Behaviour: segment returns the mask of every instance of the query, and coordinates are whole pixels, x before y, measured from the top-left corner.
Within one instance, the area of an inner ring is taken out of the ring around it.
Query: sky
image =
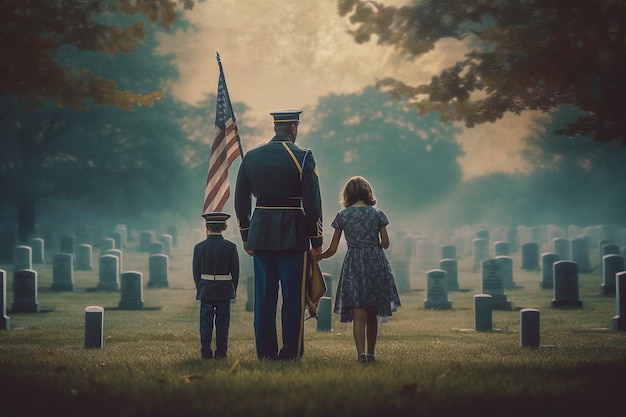
[[[215,52],[220,53],[231,100],[245,103],[249,108],[247,124],[258,125],[263,136],[250,138],[242,131],[242,141],[262,142],[272,137],[271,111],[295,108],[304,109],[302,134],[306,134],[306,110],[312,110],[320,97],[330,94],[354,94],[384,77],[395,77],[413,85],[425,83],[442,69],[454,63],[464,48],[463,43],[452,40],[440,42],[433,51],[412,61],[408,61],[391,48],[377,45],[373,42],[359,45],[346,33],[350,26],[348,19],[338,16],[336,0],[208,0],[197,5],[186,15],[194,29],[160,36],[160,52],[174,56],[181,78],[170,86],[176,98],[192,103],[198,102],[207,94],[216,92],[219,71]],[[518,153],[523,147],[522,139],[529,133],[535,114],[526,113],[520,116],[508,115],[498,122],[467,129],[458,138],[466,154],[459,161],[466,179],[493,172],[511,172],[525,168]],[[384,0],[384,4],[400,6],[407,0]]]

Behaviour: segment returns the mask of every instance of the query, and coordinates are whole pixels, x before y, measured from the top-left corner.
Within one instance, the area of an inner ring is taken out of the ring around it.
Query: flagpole
[[[225,93],[228,99],[228,101],[230,108],[230,112],[233,118],[233,121],[235,121],[235,116],[234,112],[232,108],[232,105],[226,83],[225,76],[223,69],[220,55],[218,51],[216,51],[216,59],[218,63],[220,74],[220,76],[224,78],[224,81]],[[239,134],[237,134],[237,140],[240,152],[240,155],[243,161],[243,149],[241,143]]]

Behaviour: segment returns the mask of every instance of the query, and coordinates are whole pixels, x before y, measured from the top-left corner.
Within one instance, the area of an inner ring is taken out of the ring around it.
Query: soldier
[[[254,323],[257,357],[261,359],[297,360],[302,358],[304,338],[305,289],[310,269],[311,255],[320,255],[322,248],[322,211],[317,168],[311,150],[295,145],[302,110],[288,110],[273,113],[275,135],[270,141],[247,152],[239,169],[235,193],[235,207],[244,248],[254,258],[254,280],[255,286]],[[281,321],[282,325],[282,349],[278,350],[276,320],[279,285],[282,297]],[[252,195],[256,196],[256,205],[252,214]]]
[[[206,223],[206,239],[196,245],[194,249],[192,263],[192,271],[195,285],[197,290],[196,299],[201,301],[200,321],[201,354],[203,359],[220,358],[227,358],[228,340],[230,321],[230,300],[235,299],[239,278],[239,259],[236,245],[223,237],[222,232],[227,229],[226,221],[230,218],[230,214],[219,212],[211,212],[203,215]],[[211,350],[212,336],[215,323],[216,347],[215,353]]]

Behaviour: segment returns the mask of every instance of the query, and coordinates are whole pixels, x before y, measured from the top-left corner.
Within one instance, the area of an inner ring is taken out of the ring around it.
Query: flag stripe
[[[228,178],[228,170],[235,159],[241,155],[240,139],[236,122],[229,96],[222,68],[220,62],[220,72],[218,84],[214,141],[211,149],[203,209],[203,213],[222,210],[230,195],[230,190]]]

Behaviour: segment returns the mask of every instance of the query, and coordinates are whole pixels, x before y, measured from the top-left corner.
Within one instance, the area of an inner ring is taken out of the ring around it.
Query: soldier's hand
[[[249,256],[253,256],[254,251],[253,250],[249,250],[247,247],[247,241],[244,241],[243,244],[244,249]]]

